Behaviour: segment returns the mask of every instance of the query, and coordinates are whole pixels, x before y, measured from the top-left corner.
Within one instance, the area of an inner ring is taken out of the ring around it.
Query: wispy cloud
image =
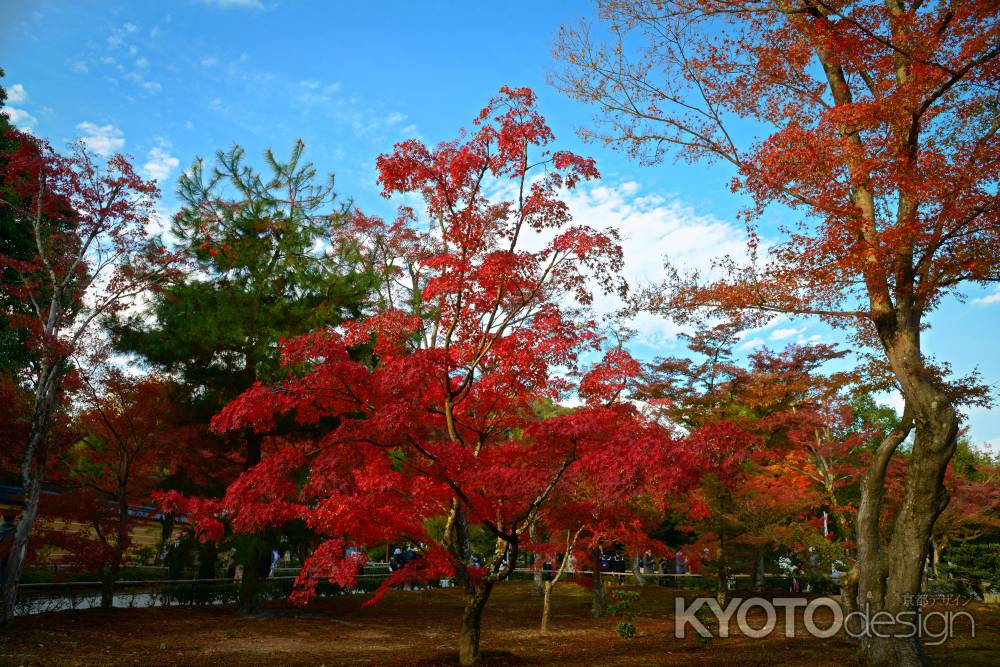
[[[334,101],[334,97],[341,91],[341,84],[338,82],[324,84],[323,82],[315,80],[303,80],[291,86],[291,93],[297,101],[306,106],[320,106],[327,105]]]
[[[263,3],[258,0],[200,0],[201,4],[211,5],[223,8],[231,8],[229,7],[256,9],[264,9]]]
[[[1000,287],[993,292],[985,296],[973,299],[971,304],[978,305],[991,305],[1000,303]]]

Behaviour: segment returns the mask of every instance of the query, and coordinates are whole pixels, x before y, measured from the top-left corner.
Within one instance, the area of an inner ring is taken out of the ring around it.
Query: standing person
[[[613,571],[617,573],[619,577],[617,577],[619,585],[623,584],[624,580],[624,573],[626,570],[624,556],[620,551],[613,556]]]
[[[654,574],[654,560],[650,550],[647,550],[643,556],[642,561],[642,571],[644,575],[650,576]]]
[[[268,575],[268,577],[274,577],[279,563],[281,558],[281,555],[278,549],[273,549],[272,554],[270,568]]]
[[[184,555],[184,550],[180,539],[175,539],[169,548],[164,559],[167,565],[167,579],[172,580],[177,580],[181,577]]]
[[[393,554],[389,561],[389,566],[390,572],[394,572],[401,568],[404,563],[403,556],[401,548],[397,547],[393,552]]]

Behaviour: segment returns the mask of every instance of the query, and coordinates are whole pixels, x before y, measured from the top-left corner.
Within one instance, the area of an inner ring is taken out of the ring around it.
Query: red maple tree
[[[928,315],[947,297],[970,285],[1000,280],[998,177],[1000,140],[994,102],[1000,50],[996,1],[982,0],[957,3],[890,0],[881,3],[822,0],[674,0],[652,3],[641,0],[604,0],[598,10],[610,29],[612,45],[595,44],[590,29],[563,29],[556,51],[567,66],[560,79],[566,93],[600,106],[602,125],[589,134],[657,163],[673,147],[686,159],[723,161],[734,168],[733,189],[753,198],[747,219],[757,218],[771,205],[787,206],[798,218],[766,245],[752,226],[748,261],[731,258],[719,262],[720,276],[675,275],[646,305],[681,319],[703,317],[708,312],[769,318],[777,314],[817,316],[852,333],[860,348],[871,351],[874,368],[903,394],[906,406],[901,426],[883,440],[864,478],[857,525],[859,559],[844,597],[875,612],[915,613],[932,527],[949,500],[943,476],[955,450],[962,405],[986,400],[976,378],[953,378],[921,348]],[[925,661],[920,640],[902,626],[861,641],[870,664],[917,665]],[[891,461],[912,431],[914,437],[903,500],[889,537],[879,530],[886,475]]]
[[[213,422],[219,430],[251,427],[265,433],[279,416],[322,427],[322,436],[288,440],[231,486],[220,507],[237,530],[255,530],[299,517],[323,538],[298,577],[295,599],[307,600],[318,578],[349,584],[357,574],[357,556],[345,557],[346,545],[407,541],[420,547],[420,557],[388,578],[381,590],[405,579],[455,577],[468,595],[458,648],[463,665],[479,659],[481,614],[495,584],[511,572],[527,532],[563,486],[584,473],[610,476],[642,455],[622,437],[639,418],[633,409],[613,399],[543,420],[533,407],[538,400],[566,398],[581,354],[600,347],[596,324],[585,315],[592,281],[604,289],[620,291],[622,256],[614,233],[574,224],[558,191],[599,175],[592,160],[549,148],[555,137],[537,111],[531,90],[505,88],[476,117],[473,130],[431,148],[416,140],[404,141],[376,161],[384,194],[417,193],[424,199],[431,230],[403,243],[385,241],[410,228],[360,217],[355,221],[370,231],[371,253],[392,277],[400,275],[394,258],[402,254],[410,281],[399,281],[405,297],[363,321],[285,341],[282,348],[287,377],[275,386],[256,385],[222,411]],[[584,382],[590,395],[614,398],[620,365],[608,362]],[[496,542],[481,568],[470,566],[470,526],[481,526]],[[543,230],[548,240],[526,250],[525,236]],[[355,350],[372,343],[372,363],[360,362]],[[444,518],[444,532],[430,531],[427,520]]]
[[[67,157],[56,153],[48,144],[12,129],[17,139],[11,153],[4,155],[2,180],[11,197],[0,201],[34,240],[34,252],[28,257],[0,255],[4,292],[31,307],[12,316],[10,326],[27,331],[27,350],[35,360],[23,381],[34,392],[29,433],[22,453],[20,470],[25,506],[18,519],[0,598],[0,625],[12,622],[20,574],[39,503],[52,424],[64,400],[65,381],[72,369],[71,358],[99,328],[101,319],[123,309],[170,272],[177,259],[148,233],[158,191],[155,182],[143,180],[124,156],[114,155],[104,162],[96,162],[83,143],[75,144]]]
[[[79,393],[81,405],[72,425],[79,439],[59,454],[51,468],[48,478],[58,491],[43,500],[41,510],[48,526],[39,532],[37,542],[68,551],[63,560],[73,566],[98,572],[102,583],[102,607],[112,607],[115,582],[132,548],[132,533],[137,524],[153,517],[152,496],[160,484],[204,437],[205,427],[189,421],[183,410],[177,386],[165,379],[156,377],[133,378],[110,368],[98,382],[87,381]],[[59,530],[55,522],[77,522],[83,530]]]

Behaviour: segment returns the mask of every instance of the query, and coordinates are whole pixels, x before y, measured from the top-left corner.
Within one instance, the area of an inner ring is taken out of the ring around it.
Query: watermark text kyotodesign
[[[975,638],[975,620],[969,612],[962,610],[902,611],[894,613],[884,610],[872,611],[869,607],[845,613],[839,602],[829,596],[810,599],[802,597],[762,598],[731,598],[724,608],[715,597],[701,597],[688,602],[680,597],[675,600],[675,637],[685,638],[689,627],[702,637],[730,637],[730,623],[734,620],[741,635],[753,638],[762,638],[771,635],[777,629],[780,619],[784,637],[795,637],[800,619],[795,610],[802,609],[801,622],[803,630],[811,636],[818,638],[830,638],[843,631],[851,638],[906,638],[919,637],[928,645],[938,645],[955,636],[956,629],[967,630]],[[763,624],[758,618],[751,624],[749,617],[754,608],[763,613]],[[718,625],[715,634],[706,625]],[[816,614],[821,610],[827,610],[819,620]],[[784,611],[779,620],[779,608]]]

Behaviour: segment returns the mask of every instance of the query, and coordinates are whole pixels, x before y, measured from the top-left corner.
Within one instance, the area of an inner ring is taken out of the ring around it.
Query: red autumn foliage
[[[509,572],[530,528],[557,499],[586,484],[609,499],[633,490],[629,481],[638,467],[653,466],[666,441],[644,432],[648,427],[631,407],[615,402],[621,375],[632,371],[634,363],[615,351],[583,382],[591,405],[543,420],[534,408],[536,401],[565,398],[581,354],[598,349],[600,342],[595,323],[567,302],[590,303],[590,284],[617,291],[625,289],[617,275],[623,261],[615,233],[574,225],[558,191],[598,175],[592,161],[547,147],[555,138],[537,111],[531,90],[504,88],[474,120],[474,131],[433,147],[409,139],[376,160],[383,193],[414,192],[423,196],[433,233],[416,234],[409,212],[395,225],[357,215],[363,248],[391,277],[409,276],[399,298],[385,297],[389,309],[335,331],[319,331],[281,344],[287,377],[275,386],[256,385],[222,411],[213,422],[218,431],[246,428],[267,432],[279,416],[322,427],[319,436],[286,441],[232,486],[218,508],[239,530],[254,530],[301,517],[323,540],[296,583],[296,599],[307,599],[317,578],[331,578],[344,583],[353,571],[343,555],[345,545],[407,541],[421,546],[421,556],[382,586],[415,578],[454,576],[468,590],[470,614],[461,649],[464,660],[478,653],[478,616],[494,584]],[[481,526],[497,543],[482,569],[470,570],[469,526]],[[549,240],[536,250],[524,249],[523,236],[546,230]],[[360,362],[352,350],[373,340],[375,363]],[[445,519],[444,534],[428,530],[429,520]],[[507,199],[488,196],[499,189]]]
[[[168,380],[156,377],[134,378],[110,369],[96,386],[88,383],[80,393],[81,405],[72,425],[79,439],[59,455],[50,468],[49,478],[56,491],[42,500],[41,513],[48,525],[38,533],[37,542],[67,552],[61,560],[78,568],[99,572],[106,585],[105,595],[109,604],[110,586],[133,549],[132,532],[138,523],[151,517],[155,511],[152,505],[154,491],[162,481],[190,451],[196,449],[206,434],[204,426],[189,422],[178,400],[178,388]],[[58,528],[60,523],[79,523],[79,528]]]

